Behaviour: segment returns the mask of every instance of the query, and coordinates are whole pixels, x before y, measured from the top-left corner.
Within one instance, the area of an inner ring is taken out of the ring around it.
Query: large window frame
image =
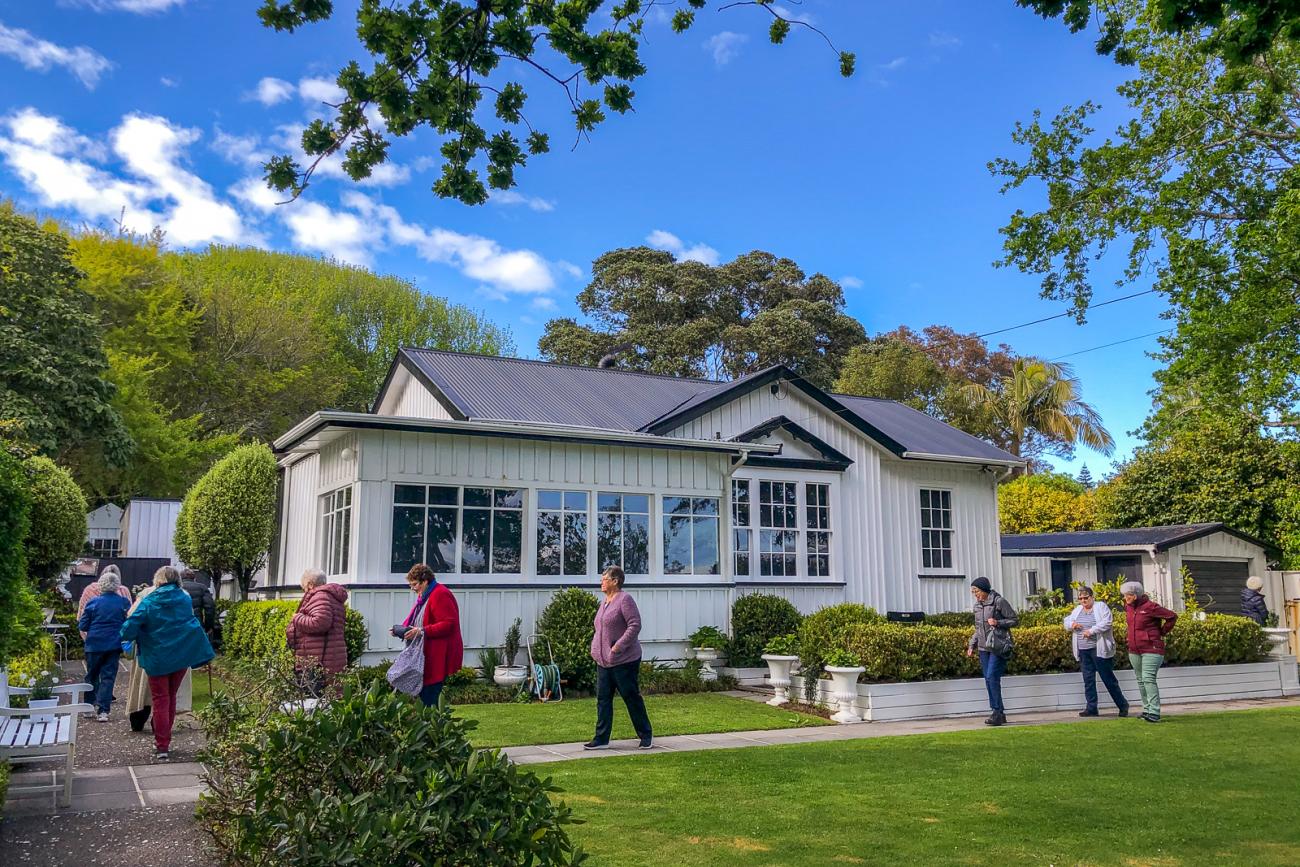
[[[526,545],[528,488],[521,486],[504,487],[487,484],[437,484],[397,481],[393,485],[389,554],[391,574],[400,574],[407,570],[399,568],[407,559],[398,560],[398,513],[420,513],[420,556],[414,561],[428,563],[435,573],[462,576],[480,576],[493,575],[522,576]],[[443,541],[435,543],[439,556],[431,557],[430,536],[433,528],[440,529]],[[511,532],[518,538],[517,548],[508,548]],[[415,498],[415,489],[423,488],[423,499]]]
[[[625,576],[649,577],[652,573],[653,553],[653,496],[646,493],[633,493],[599,489],[595,494],[596,504],[596,571],[601,572],[608,566],[617,565],[624,569]],[[638,543],[645,544],[642,552]]]
[[[664,576],[722,576],[724,551],[721,542],[723,497],[718,496],[664,495],[660,497],[661,511],[662,564]],[[688,553],[685,548],[688,543],[690,562],[683,562],[681,558]]]
[[[837,520],[839,478],[829,473],[755,469],[734,475],[732,482],[730,561],[735,582],[771,583],[838,582],[842,580],[835,524]],[[790,491],[794,493],[794,499],[788,503]]]
[[[534,537],[536,541],[535,574],[539,577],[582,577],[591,575],[591,557],[590,510],[592,494],[586,490],[540,488],[536,490],[534,516]],[[543,545],[543,531],[554,532],[554,540]]]
[[[320,497],[321,511],[321,562],[327,577],[350,575],[351,555],[353,490],[349,485],[329,492]]]
[[[951,489],[940,487],[920,487],[918,499],[920,532],[919,537],[922,571],[933,574],[946,574],[954,571],[955,546],[954,542],[955,532],[953,525],[953,493]]]

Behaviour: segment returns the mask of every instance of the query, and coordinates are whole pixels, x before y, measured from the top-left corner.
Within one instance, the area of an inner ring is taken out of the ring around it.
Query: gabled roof
[[[759,461],[765,461],[767,466],[795,465],[820,463],[820,467],[807,466],[806,468],[818,468],[842,471],[853,463],[852,459],[813,434],[784,416],[777,416],[733,437],[734,442],[754,442],[767,436],[778,430],[783,431],[793,438],[809,446],[820,455],[821,461],[809,461],[798,458],[785,458],[777,456],[765,458],[750,458],[749,463],[753,465],[765,465]]]
[[[1088,531],[1030,534],[1008,534],[1001,537],[1002,555],[1098,548],[1114,549],[1125,548],[1132,549],[1152,547],[1159,552],[1196,539],[1222,532],[1269,550],[1275,547],[1261,540],[1228,527],[1220,522]]]
[[[908,458],[1019,465],[1019,459],[979,439],[893,401],[830,395],[779,364],[729,382],[648,374],[612,368],[595,368],[540,361],[415,348],[402,348],[374,406],[378,406],[399,364],[405,367],[440,400],[454,419],[493,420],[563,425],[662,435],[752,390],[783,380],[895,455]]]

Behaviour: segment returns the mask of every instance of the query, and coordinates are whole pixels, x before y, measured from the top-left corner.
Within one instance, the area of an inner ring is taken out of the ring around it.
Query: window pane
[[[564,575],[580,576],[587,574],[587,518],[586,514],[566,513],[564,517]]]
[[[923,511],[930,507],[929,489],[920,489],[920,504]]]
[[[951,568],[952,564],[952,553],[950,548],[945,548],[942,553],[943,565],[944,568]]]
[[[484,509],[467,509],[463,510],[462,522],[463,530],[461,561],[461,572],[467,574],[487,573],[489,567],[488,556],[490,541],[490,523],[491,511]],[[466,489],[466,495],[473,489]]]
[[[547,490],[542,490],[537,492],[537,503],[539,509],[558,509],[562,508],[562,493],[559,491]]]
[[[429,487],[429,503],[432,505],[458,505],[458,501],[459,489],[455,487],[435,486]]]
[[[597,507],[600,512],[617,512],[621,510],[622,506],[622,496],[617,494],[598,493],[597,498]]]
[[[395,507],[393,511],[393,529],[390,566],[392,572],[404,573],[423,559],[424,534],[424,509],[420,507]]]
[[[425,501],[425,487],[416,485],[403,485],[399,484],[394,486],[394,502],[404,504],[423,504]]]
[[[792,528],[797,526],[797,507],[792,505],[788,505],[784,507],[784,521],[783,526]]]
[[[340,531],[338,535],[339,539],[339,554],[337,566],[334,574],[343,574],[347,572],[349,565],[350,543],[350,507],[339,513]]]
[[[543,575],[560,575],[560,515],[555,512],[540,512],[537,517],[537,552],[538,574]]]
[[[624,517],[623,543],[624,569],[626,574],[649,575],[649,516],[645,514],[631,514]]]
[[[648,514],[650,510],[650,501],[648,495],[625,495],[622,497],[623,503],[623,511],[630,513],[637,513]]]
[[[491,489],[485,488],[465,488],[463,492],[463,504],[467,506],[490,506],[491,502]]]
[[[691,568],[692,534],[691,521],[690,517],[665,517],[663,522],[664,530],[664,574],[688,574]],[[668,512],[668,502],[679,498],[665,498],[665,511]]]
[[[772,482],[760,481],[759,489],[760,491],[760,502],[771,502],[772,498]]]
[[[602,571],[610,565],[623,565],[622,528],[622,517],[617,514],[599,514],[597,520],[597,569]],[[625,572],[629,570],[624,565]]]
[[[942,509],[951,510],[951,491],[944,491],[940,492],[941,502]]]
[[[691,511],[691,502],[689,498],[675,497],[663,497],[663,511],[665,517],[672,516],[676,516],[689,515]]]
[[[522,490],[516,489],[493,489],[493,498],[494,506],[498,508],[517,509],[522,508],[523,502],[523,494]]]
[[[492,571],[496,573],[509,574],[517,574],[521,572],[522,553],[522,512],[515,510],[503,510],[494,512],[493,517],[492,547],[493,553]]]
[[[925,547],[922,551],[922,562],[924,568],[932,568],[931,550]]]
[[[427,522],[428,534],[428,550],[426,563],[437,573],[449,573],[455,571],[456,525],[458,510],[454,508],[429,508]]]
[[[719,513],[719,500],[715,498],[694,498],[693,503],[693,514],[704,516],[717,516]]]
[[[713,517],[694,518],[694,563],[693,574],[720,574],[719,543],[719,520]]]
[[[586,492],[578,491],[566,491],[563,496],[564,498],[564,509],[570,511],[587,511],[587,506],[588,496]]]

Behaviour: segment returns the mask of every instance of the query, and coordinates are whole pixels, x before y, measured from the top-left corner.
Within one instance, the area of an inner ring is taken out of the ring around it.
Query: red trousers
[[[176,698],[188,668],[166,675],[148,677],[151,696],[153,728],[157,749],[161,751],[169,751],[172,731],[176,713]]]

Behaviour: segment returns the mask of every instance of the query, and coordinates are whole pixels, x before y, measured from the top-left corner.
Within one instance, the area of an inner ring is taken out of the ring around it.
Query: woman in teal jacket
[[[172,730],[176,710],[176,697],[188,669],[206,664],[214,658],[214,652],[199,620],[194,616],[191,598],[182,588],[179,572],[167,565],[155,573],[153,581],[155,588],[128,617],[121,631],[122,642],[136,642],[138,663],[148,676],[152,704],[153,726],[156,744],[155,761],[168,761]]]

